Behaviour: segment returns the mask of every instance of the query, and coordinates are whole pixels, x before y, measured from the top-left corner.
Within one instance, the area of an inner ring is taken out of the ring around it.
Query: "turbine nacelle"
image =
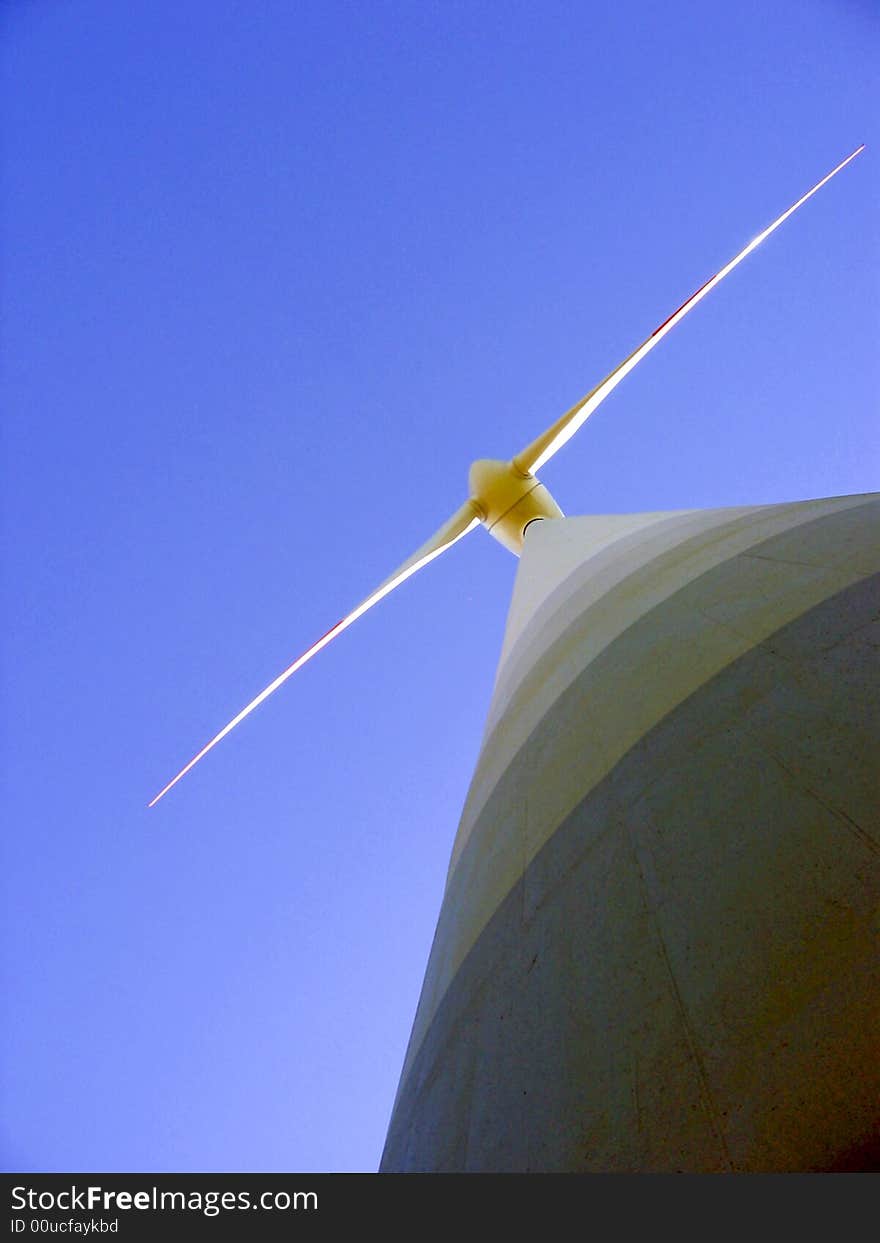
[[[477,508],[481,522],[496,539],[517,556],[521,553],[525,530],[530,522],[540,519],[562,518],[563,513],[545,486],[532,474],[518,469],[514,463],[498,460],[482,459],[474,462],[469,470],[469,484],[471,500]]]

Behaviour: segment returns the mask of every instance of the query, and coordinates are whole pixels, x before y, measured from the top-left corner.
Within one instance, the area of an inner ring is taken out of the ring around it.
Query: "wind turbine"
[[[509,461],[482,459],[473,463],[469,472],[469,496],[449,519],[388,578],[298,657],[240,711],[159,791],[147,806],[154,807],[203,757],[306,663],[381,600],[481,524],[502,544],[519,557],[527,527],[531,522],[563,517],[562,510],[536,474],[574,435],[617,385],[685,316],[741,262],[865,148],[863,143],[813,186],[742,249],[729,262],[704,283],[598,384]]]

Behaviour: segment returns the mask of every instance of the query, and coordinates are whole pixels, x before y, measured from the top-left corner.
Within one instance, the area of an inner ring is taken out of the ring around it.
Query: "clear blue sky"
[[[566,513],[766,503],[878,488],[878,14],[869,0],[745,0],[740,3],[261,3],[10,0],[3,6],[2,400],[3,422],[3,1166],[26,1170],[372,1170],[377,1165],[438,911],[451,844],[479,743],[517,562],[480,530],[384,602],[286,685],[150,812],[145,803],[249,698],[400,563],[464,498],[471,459],[512,454],[588,389],[740,247],[861,141],[869,148],[736,271],[621,386],[543,475]]]

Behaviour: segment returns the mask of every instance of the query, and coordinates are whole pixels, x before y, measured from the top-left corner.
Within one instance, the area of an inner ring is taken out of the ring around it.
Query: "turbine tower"
[[[444,898],[383,1154],[382,1170],[759,1170],[863,1168],[880,1161],[877,944],[872,928],[880,882],[878,869],[876,684],[867,673],[874,651],[868,629],[880,610],[880,499],[877,495],[725,509],[567,518],[537,475],[622,379],[735,267],[861,151],[861,146],[818,182],[694,293],[596,387],[509,461],[478,461],[470,468],[468,500],[394,574],[291,664],[205,745],[151,801],[152,807],[219,742],[295,672],[373,606],[480,524],[521,559],[482,747],[455,841]]]
[[[878,1139],[880,979],[876,924],[880,887],[878,618],[880,614],[880,495],[726,509],[572,518],[530,527],[518,573],[483,743],[455,841],[446,887],[381,1165],[383,1171],[751,1172],[880,1168]]]

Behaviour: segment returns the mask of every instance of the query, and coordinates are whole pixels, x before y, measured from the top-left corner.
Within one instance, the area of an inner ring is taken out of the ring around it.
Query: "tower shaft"
[[[874,668],[880,575],[880,497],[874,495],[735,509],[572,519],[534,524],[525,543],[482,749],[456,837],[447,884],[382,1161],[383,1170],[757,1171],[864,1168],[876,1161],[880,1066],[875,1043],[880,996],[874,924],[880,887],[877,773],[880,769],[880,689]]]

